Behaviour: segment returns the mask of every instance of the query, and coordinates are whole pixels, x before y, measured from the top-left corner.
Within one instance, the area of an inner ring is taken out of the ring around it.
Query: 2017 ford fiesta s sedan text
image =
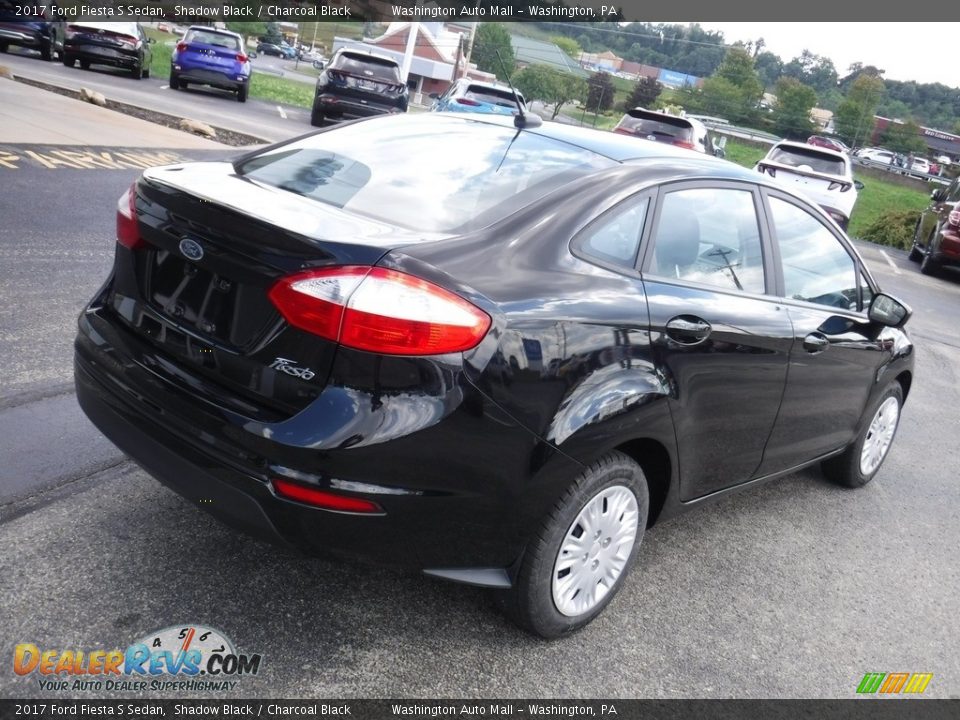
[[[586,625],[612,600],[636,558],[644,532],[657,521],[723,493],[821,462],[827,476],[852,488],[871,481],[889,451],[913,376],[913,346],[903,330],[910,308],[882,292],[846,236],[821,210],[756,173],[663,144],[529,119],[427,114],[362,120],[255,151],[234,161],[184,164],[147,170],[119,201],[116,256],[111,276],[79,317],[75,380],[81,406],[101,431],[161,482],[236,527],[313,552],[422,570],[430,575],[494,588],[507,615],[532,632],[552,638]]]

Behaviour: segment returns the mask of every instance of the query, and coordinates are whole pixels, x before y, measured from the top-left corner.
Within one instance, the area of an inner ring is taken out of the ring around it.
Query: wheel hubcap
[[[882,462],[891,444],[897,426],[900,408],[899,403],[895,397],[889,397],[878,408],[870,424],[862,448],[860,462],[860,470],[863,475],[870,475],[877,469]]]
[[[632,491],[623,486],[614,486],[602,490],[587,503],[573,522],[563,538],[553,571],[552,592],[554,603],[560,613],[570,618],[590,611],[615,587],[630,557],[637,536],[639,515],[637,501]]]

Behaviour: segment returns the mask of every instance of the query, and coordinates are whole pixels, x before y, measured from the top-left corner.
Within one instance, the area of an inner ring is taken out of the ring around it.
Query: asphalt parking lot
[[[72,393],[71,346],[77,313],[109,273],[116,201],[138,170],[50,168],[34,163],[0,171],[0,427],[0,576],[5,579],[0,608],[6,630],[3,653],[22,641],[44,647],[113,648],[170,625],[199,623],[220,629],[245,651],[263,654],[261,672],[243,680],[233,695],[245,697],[853,697],[864,672],[933,672],[926,697],[960,697],[960,569],[955,556],[960,543],[957,428],[960,275],[928,279],[900,252],[860,246],[881,285],[914,306],[909,328],[917,346],[916,375],[895,445],[875,482],[857,492],[833,487],[814,468],[698,509],[654,529],[645,537],[638,565],[610,609],[583,631],[563,641],[546,642],[524,635],[495,612],[488,592],[407,574],[302,557],[239,535],[158,484],[106,442],[79,412]],[[17,678],[9,669],[0,673],[0,697],[45,696],[34,679]],[[212,158],[222,151],[178,151]]]

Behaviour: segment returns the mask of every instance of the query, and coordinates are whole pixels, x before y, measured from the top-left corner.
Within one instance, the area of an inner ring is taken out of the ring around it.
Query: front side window
[[[812,215],[797,206],[775,197],[770,197],[770,209],[782,260],[785,297],[848,310],[858,310],[858,279],[856,263],[841,243],[826,226]]]
[[[761,294],[765,291],[762,246],[753,193],[747,190],[728,188],[698,188],[674,191],[665,196],[653,240],[653,256],[648,268],[650,274],[710,285],[732,290]]]

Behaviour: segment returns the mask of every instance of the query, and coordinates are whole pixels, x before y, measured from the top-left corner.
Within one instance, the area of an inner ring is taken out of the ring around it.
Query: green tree
[[[578,61],[583,51],[575,39],[564,36],[557,35],[550,38],[551,43],[552,42],[562,49],[567,55]]]
[[[572,75],[558,71],[546,65],[534,64],[524,68],[515,74],[512,80],[517,89],[523,93],[528,102],[537,99],[552,107],[551,119],[555,119],[559,113],[563,105],[574,99],[582,99],[586,92],[586,82],[582,79]]]
[[[853,146],[863,143],[871,135],[874,124],[874,115],[884,93],[884,81],[878,76],[862,72],[852,83],[845,98],[838,108],[834,118],[836,132],[845,141]]]
[[[814,54],[805,49],[799,57],[793,59],[783,67],[783,75],[794,78],[802,83],[814,88],[817,93],[823,93],[837,87],[838,75],[832,60],[826,57]]]
[[[752,98],[748,99],[742,89],[729,80],[715,75],[705,80],[701,89],[687,88],[679,93],[678,97],[688,111],[696,111],[711,115],[723,117],[735,123],[750,122],[755,115],[756,100]]]
[[[904,123],[891,122],[885,130],[881,138],[881,144],[888,149],[901,153],[926,153],[927,147],[921,136],[921,130],[919,124],[911,120]]]
[[[637,81],[632,90],[630,95],[624,104],[624,110],[628,110],[636,107],[651,108],[663,90],[662,86],[655,78],[649,77],[644,77]]]
[[[282,41],[282,35],[279,27],[279,23],[273,22],[267,22],[263,36],[260,37],[263,42],[279,45]]]
[[[773,87],[783,73],[783,63],[777,55],[769,51],[765,51],[758,54],[755,58],[755,68],[764,87]]]
[[[591,111],[596,112],[601,112],[609,109],[613,106],[615,90],[610,74],[601,71],[593,74],[587,82],[588,88],[586,103],[586,108]]]
[[[776,89],[777,101],[773,108],[772,119],[776,131],[788,139],[804,139],[810,134],[814,127],[810,119],[810,111],[816,105],[817,97],[815,90],[792,77],[783,77],[777,82]]]
[[[510,34],[501,23],[483,22],[478,24],[471,60],[480,70],[493,73],[502,76],[505,70],[508,75],[513,73],[515,65],[515,57],[511,42]]]
[[[751,103],[750,111],[760,102],[764,88],[755,67],[753,57],[744,48],[732,47],[728,51],[713,77],[726,80],[739,90],[745,102]]]

